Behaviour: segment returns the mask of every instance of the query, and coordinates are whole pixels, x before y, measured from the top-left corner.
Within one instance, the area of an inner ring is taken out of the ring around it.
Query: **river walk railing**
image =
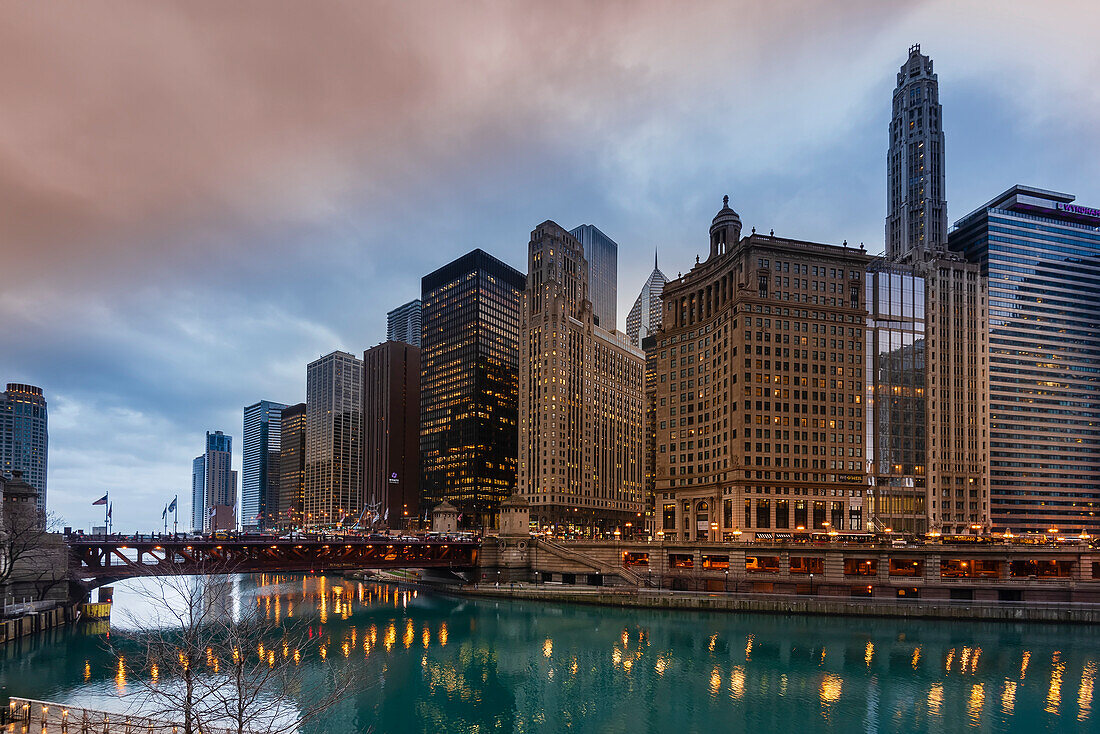
[[[11,697],[7,709],[0,709],[4,713],[3,732],[33,732],[40,734],[181,734],[184,730],[183,723],[170,723],[145,717],[65,705],[59,703],[16,697]],[[229,729],[205,728],[197,731],[201,734],[229,734]]]

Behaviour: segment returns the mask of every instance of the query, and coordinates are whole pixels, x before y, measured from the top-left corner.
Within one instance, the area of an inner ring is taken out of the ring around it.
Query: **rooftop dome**
[[[710,257],[725,253],[739,241],[742,225],[740,217],[729,205],[729,196],[725,195],[723,199],[723,206],[713,219],[710,229]]]

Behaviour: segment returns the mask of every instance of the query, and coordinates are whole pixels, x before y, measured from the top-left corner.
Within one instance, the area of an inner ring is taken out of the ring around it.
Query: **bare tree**
[[[41,513],[33,507],[5,508],[3,515],[3,526],[0,530],[0,588],[6,588],[10,584],[19,584],[31,591],[36,599],[42,598],[50,589],[69,578],[63,571],[65,548],[56,532],[63,520],[54,512]]]
[[[256,605],[240,605],[231,577],[223,575],[190,576],[171,574],[148,581],[147,603],[140,613],[127,615],[127,632],[110,636],[112,651],[125,666],[138,673],[134,678],[137,688],[131,696],[135,713],[180,725],[181,734],[195,734],[200,731],[230,731],[240,734],[287,734],[327,711],[347,694],[353,677],[341,674],[331,665],[324,666],[324,681],[304,686],[302,660],[317,643],[304,633],[298,622],[276,621],[266,617]],[[305,701],[302,696],[306,689],[323,692]]]

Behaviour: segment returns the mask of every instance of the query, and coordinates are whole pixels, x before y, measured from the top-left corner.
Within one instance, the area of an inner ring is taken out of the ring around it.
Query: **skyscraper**
[[[944,138],[938,90],[938,77],[933,72],[933,63],[929,57],[921,54],[919,44],[909,48],[909,57],[898,73],[893,98],[892,116],[889,133],[888,174],[888,211],[886,223],[886,256],[892,260],[905,260],[915,251],[945,249],[947,234],[947,217],[944,166]]]
[[[550,220],[533,230],[529,246],[529,273],[521,318],[519,404],[519,491],[530,503],[530,517],[543,526],[571,526],[609,531],[642,524],[644,475],[644,355],[619,332],[612,333],[596,325],[588,292],[588,265],[581,242]]]
[[[244,529],[264,529],[270,527],[278,510],[279,464],[281,429],[281,412],[287,405],[264,400],[244,408],[242,460],[241,524]]]
[[[579,226],[568,232],[583,245],[584,256],[589,265],[588,282],[588,291],[592,306],[595,324],[610,332],[617,331],[617,244],[594,225],[587,224]]]
[[[336,351],[309,364],[307,368],[307,400],[304,503],[305,526],[318,528],[333,527],[355,521],[363,511],[362,488],[361,415],[362,361],[348,353]]]
[[[662,328],[658,335],[657,471],[656,488],[661,533],[677,540],[734,539],[747,530],[759,539],[771,533],[818,530],[857,531],[865,528],[864,385],[864,270],[871,258],[858,249],[755,234],[741,239],[741,218],[725,203],[710,225],[710,257],[664,287]]]
[[[951,534],[979,532],[989,527],[988,478],[988,442],[976,434],[986,426],[988,415],[985,326],[987,316],[986,283],[977,266],[947,249],[944,140],[937,79],[930,60],[914,45],[898,75],[889,134],[888,167],[888,212],[886,228],[886,260],[907,269],[924,283],[925,363],[924,369],[926,506],[929,529]],[[884,495],[875,495],[875,503],[880,499],[895,510],[899,506]],[[888,313],[903,305],[892,300],[881,313]],[[889,485],[897,483],[898,477],[878,476]],[[891,282],[891,276],[879,276],[879,285]],[[872,515],[872,519],[881,525],[889,521]],[[892,511],[882,517],[901,518]]]
[[[206,435],[205,453],[193,459],[192,517],[193,530],[205,532],[216,530],[233,530],[236,525],[237,472],[231,469],[232,461],[231,437],[218,430],[212,433],[208,431]]]
[[[363,352],[363,466],[364,498],[367,508],[378,513],[372,520],[379,519],[389,527],[404,528],[421,514],[419,503],[420,466],[419,457],[420,371],[420,350],[413,345],[396,341],[388,341]]]
[[[489,527],[495,522],[500,502],[514,492],[516,486],[519,334],[520,307],[526,276],[478,248],[422,278],[423,332],[421,355],[421,392],[420,439],[422,471],[421,494],[429,508],[447,500],[461,510],[464,524],[479,524]]]
[[[627,318],[626,333],[632,345],[640,348],[645,337],[656,334],[661,325],[661,294],[668,279],[658,267],[655,253],[653,270],[645,282]]]
[[[279,527],[301,527],[304,523],[303,509],[305,465],[306,403],[300,403],[283,409],[281,413],[279,471],[279,486],[277,514]]]
[[[47,404],[41,388],[19,383],[8,383],[5,392],[0,395],[0,474],[7,478],[12,477],[12,471],[21,471],[23,479],[38,491],[37,501],[40,512],[45,510],[47,485],[48,435]]]
[[[1073,195],[1016,185],[957,222],[949,238],[950,248],[974,263],[988,281],[989,438],[984,425],[967,426],[969,438],[990,442],[989,491],[993,526],[1000,530],[1075,533],[1085,530],[1094,535],[1100,527],[1100,389],[1097,367],[1100,357],[1100,209],[1075,205]],[[945,511],[968,507],[981,500],[964,484],[944,500]],[[941,389],[970,389],[967,385],[953,384]]]
[[[387,313],[387,340],[410,344],[419,348],[421,344],[422,312],[422,305],[421,300],[415,299]]]
[[[193,532],[203,533],[207,516],[205,489],[205,474],[206,454],[204,453],[192,459],[192,516],[191,528]]]

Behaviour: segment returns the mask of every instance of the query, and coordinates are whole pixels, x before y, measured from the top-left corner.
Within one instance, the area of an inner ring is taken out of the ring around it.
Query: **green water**
[[[345,665],[353,681],[352,693],[309,731],[440,732],[750,732],[1071,732],[1100,731],[1093,699],[1100,654],[1100,635],[1091,627],[932,622],[645,611],[455,598],[327,578],[242,576],[229,579],[242,604],[256,603],[275,618],[290,614],[313,625],[323,644],[301,659],[305,666]],[[123,671],[103,647],[103,633],[64,631],[0,648],[0,683],[9,694],[119,710],[119,693],[133,688],[135,671]],[[140,612],[147,600],[140,581],[116,586],[115,625],[126,608]]]

